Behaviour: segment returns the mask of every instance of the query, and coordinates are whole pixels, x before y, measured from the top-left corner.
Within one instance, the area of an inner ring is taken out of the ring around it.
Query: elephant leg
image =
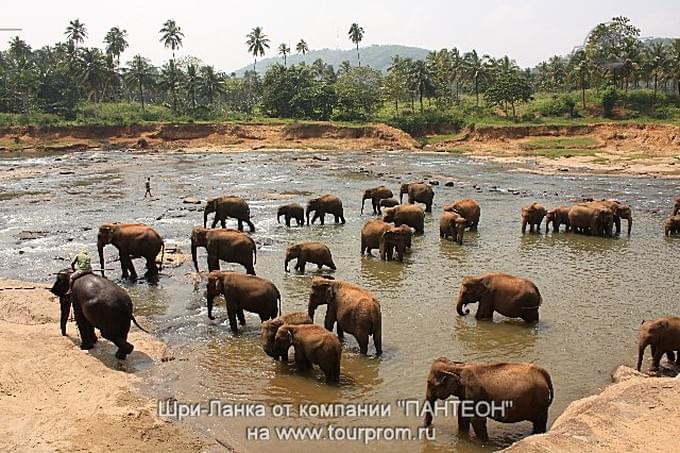
[[[295,360],[296,366],[300,371],[304,372],[308,372],[312,367],[312,365],[303,353],[299,353],[298,349],[296,347],[295,356]]]
[[[238,320],[241,326],[245,326],[246,324],[246,322],[243,309],[239,308],[236,313]],[[261,317],[262,321],[266,320],[267,319],[262,319],[262,315]]]
[[[538,434],[545,433],[547,429],[547,424],[548,414],[546,410],[537,418],[533,422],[533,427],[532,434]]]
[[[242,232],[243,230],[243,220],[239,219],[237,220],[238,226],[238,230]]]
[[[296,267],[297,267],[300,272],[304,274],[305,272],[306,264],[306,260],[302,257],[301,256],[298,260]]]
[[[475,317],[479,320],[488,319],[493,319],[493,307],[490,301],[480,300],[477,312]]]
[[[430,213],[432,212],[432,203],[430,202],[431,203],[427,203],[426,206],[425,212]]]
[[[109,330],[105,330],[107,331],[102,331],[102,336],[107,339],[114,343],[118,347],[118,351],[115,354],[116,358],[123,360],[133,351],[134,347],[133,345],[127,342],[127,331],[114,333]]]
[[[472,426],[474,431],[477,438],[483,441],[488,441],[488,436],[486,422],[486,418],[474,417],[471,421]]]
[[[129,255],[126,257],[127,261],[127,265],[129,269],[130,273],[130,279],[134,281],[138,279],[138,276],[135,269],[132,258]]]
[[[325,224],[325,212],[322,212],[319,217],[320,221],[320,223],[323,227]]]
[[[337,335],[340,341],[344,341],[344,332],[338,323],[336,331],[337,333]],[[330,329],[326,329],[332,331],[332,325]]]
[[[227,301],[227,312],[229,321],[230,329],[234,335],[238,333],[237,318],[238,309],[231,304],[230,305]]]
[[[340,219],[342,224],[345,224],[346,222],[344,215],[340,215]]]
[[[522,234],[525,234],[526,232],[527,221],[523,219],[522,222],[521,226],[521,230]]]
[[[312,226],[318,218],[319,220],[319,216],[318,211],[315,211],[311,221]]]
[[[122,254],[119,254],[119,258],[121,269],[121,275],[123,279],[127,279],[129,276],[127,263]]]
[[[251,263],[253,262],[244,262],[246,263],[241,263],[242,265],[245,269],[247,274],[252,275],[256,275],[254,267],[255,266]],[[218,267],[219,269],[219,264]]]
[[[219,220],[219,219],[216,213],[213,219],[211,227],[213,229],[215,228]]]
[[[469,417],[464,417],[463,414],[462,404],[457,405],[457,413],[458,429],[459,433],[469,434],[470,426],[471,421]]]
[[[81,339],[80,348],[84,350],[92,349],[97,340],[97,339],[93,325],[88,322],[83,313],[79,303],[75,302],[74,301],[73,306],[75,318]]]
[[[538,309],[532,309],[534,310],[529,310],[524,312],[521,317],[525,322],[530,323],[534,323],[539,321],[539,314]]]
[[[285,217],[285,222],[287,227],[288,227],[292,226],[290,224],[291,217],[287,215]]]
[[[356,339],[359,345],[360,353],[363,355],[367,355],[368,351],[368,335],[365,331],[361,330],[360,331],[356,333]]]
[[[219,258],[211,254],[208,254],[208,259],[207,257],[209,271],[220,270],[219,259]]]
[[[154,276],[158,274],[158,268],[156,264],[155,257],[147,257],[146,259],[147,275]]]
[[[71,301],[69,296],[60,298],[60,327],[62,336],[66,336],[66,328],[68,320],[71,310]]]
[[[663,349],[657,347],[652,353],[653,357],[652,366],[649,371],[658,371],[660,364],[661,359],[663,356],[665,352]]]

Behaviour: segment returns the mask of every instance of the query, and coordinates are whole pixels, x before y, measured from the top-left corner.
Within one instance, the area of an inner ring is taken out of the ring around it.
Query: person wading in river
[[[71,264],[71,269],[74,271],[71,275],[69,279],[69,288],[67,293],[67,297],[71,295],[72,289],[73,284],[77,278],[87,274],[92,273],[91,260],[88,253],[86,249],[82,249],[78,255],[74,258]]]
[[[150,177],[147,177],[147,179],[145,183],[145,191],[144,198],[147,198],[147,196],[152,197],[150,183]]]

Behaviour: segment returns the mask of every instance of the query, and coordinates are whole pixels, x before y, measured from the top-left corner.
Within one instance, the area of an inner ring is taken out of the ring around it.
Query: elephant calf
[[[291,260],[296,259],[295,269],[304,274],[305,268],[307,262],[317,264],[319,270],[324,265],[335,271],[336,267],[330,249],[325,245],[319,242],[311,241],[306,242],[298,242],[288,247],[286,251],[284,269],[288,273],[288,264]]]
[[[445,400],[452,395],[460,398],[457,417],[459,433],[468,434],[471,425],[477,437],[483,441],[488,441],[487,417],[502,423],[513,423],[528,421],[533,422],[533,434],[546,432],[549,408],[554,398],[554,390],[550,375],[545,369],[530,363],[495,363],[487,364],[455,362],[443,357],[433,361],[427,381],[425,400],[433,410],[436,400]],[[425,426],[431,426],[434,410],[426,411]],[[480,415],[471,417],[465,413],[474,412],[475,407]],[[503,408],[503,410],[489,411],[489,407]]]
[[[398,260],[402,262],[406,250],[411,248],[413,232],[412,228],[406,225],[402,225],[397,227],[391,227],[381,235],[379,247],[380,249],[380,255],[382,260],[393,260],[394,250],[396,250]]]
[[[531,233],[536,232],[540,232],[540,226],[547,213],[547,211],[544,206],[535,202],[527,206],[522,208],[521,211],[522,224],[521,228],[522,234],[525,234],[527,225],[529,225],[529,230]]]
[[[664,223],[664,235],[669,236],[673,235],[680,234],[680,215],[675,215],[667,219]]]
[[[348,282],[325,277],[315,277],[312,281],[312,288],[309,300],[308,309],[309,316],[313,321],[316,308],[320,305],[327,305],[324,327],[331,332],[337,322],[337,334],[341,341],[345,332],[353,335],[359,344],[361,354],[367,355],[368,349],[368,339],[372,334],[377,356],[382,354],[381,320],[381,311],[380,304],[373,294],[357,285]]]
[[[400,202],[403,202],[403,195],[407,194],[408,204],[421,203],[425,204],[425,212],[432,212],[432,207],[434,195],[434,191],[430,185],[423,182],[415,182],[411,183],[402,184],[400,190]]]
[[[542,298],[537,287],[529,280],[502,273],[491,273],[475,277],[469,276],[464,277],[458,296],[456,307],[457,313],[462,316],[468,314],[470,310],[464,311],[464,307],[470,303],[479,302],[476,319],[492,319],[494,311],[511,318],[520,318],[529,323],[537,322],[539,318],[538,310],[542,302]]]
[[[452,211],[444,211],[440,218],[440,238],[445,238],[450,237],[461,246],[463,243],[464,232],[467,224],[466,219],[456,212]]]
[[[306,324],[296,325],[284,324],[277,330],[274,341],[276,354],[287,357],[289,348],[293,345],[295,352],[295,363],[300,371],[309,371],[314,364],[318,364],[329,382],[339,383],[341,354],[342,346],[337,336],[320,326],[312,324]]]
[[[553,232],[558,234],[561,225],[565,225],[565,231],[569,232],[570,228],[569,217],[569,212],[572,206],[560,206],[562,207],[555,208],[548,211],[546,215],[546,233],[548,233],[550,224],[553,223]]]
[[[397,226],[403,225],[407,225],[413,228],[417,234],[424,234],[424,223],[425,215],[422,209],[415,205],[399,205],[394,207],[385,209],[383,220],[384,222],[393,223]]]
[[[449,205],[445,205],[443,209],[445,211],[454,211],[460,214],[467,222],[467,227],[471,231],[477,231],[481,213],[481,208],[478,202],[473,199],[461,199]]]
[[[361,254],[371,255],[372,249],[380,249],[380,243],[384,233],[388,231],[393,226],[380,219],[369,219],[365,224],[361,232]]]
[[[255,275],[255,271],[254,266],[257,261],[257,248],[253,239],[246,234],[234,229],[209,229],[198,226],[192,229],[191,240],[191,251],[193,264],[198,273],[199,269],[197,258],[197,247],[205,247],[208,254],[207,258],[209,271],[220,270],[220,260],[239,264],[243,266],[248,274]]]
[[[331,214],[335,217],[335,224],[340,223],[345,224],[343,205],[341,200],[336,195],[327,194],[320,197],[309,200],[306,209],[306,214],[307,224],[310,225],[310,214],[314,212],[311,222],[312,225],[318,218],[323,226],[325,222],[325,214]]]
[[[381,199],[379,203],[378,210],[378,214],[382,216],[382,208],[389,207],[387,208],[396,206],[400,204],[399,201],[393,198],[387,198],[385,199]]]
[[[668,316],[649,321],[643,321],[640,328],[639,337],[639,344],[637,370],[640,371],[645,350],[648,345],[651,346],[652,358],[652,364],[650,371],[658,371],[661,359],[665,353],[670,361],[674,361],[675,351],[680,351],[680,318]],[[680,366],[680,352],[675,359]]]
[[[568,214],[571,230],[575,232],[597,236],[604,236],[608,237],[612,236],[614,221],[614,213],[609,207],[605,206],[599,202],[589,202],[585,203],[580,203],[574,206],[570,209]]]
[[[376,215],[380,214],[380,202],[385,199],[391,199],[393,195],[392,191],[388,188],[384,186],[380,186],[365,190],[363,195],[362,200],[361,214],[363,214],[365,200],[370,199],[372,202],[373,214]]]
[[[299,204],[294,203],[286,205],[280,206],[277,211],[277,223],[280,223],[280,217],[284,216],[285,223],[287,227],[290,227],[290,223],[291,219],[295,219],[298,226],[303,226],[305,222],[304,208]]]
[[[261,325],[261,341],[264,352],[275,360],[288,361],[288,354],[281,354],[276,351],[274,346],[274,342],[277,330],[284,324],[290,325],[313,324],[312,320],[306,312],[293,312],[291,313],[283,314],[274,319],[264,321]]]
[[[208,317],[212,320],[216,319],[212,314],[214,298],[220,294],[224,296],[226,304],[230,327],[233,333],[238,333],[237,318],[241,325],[245,325],[244,310],[258,314],[262,322],[276,318],[280,313],[281,299],[280,292],[273,283],[259,277],[233,272],[213,271],[208,275],[207,292],[207,299]]]

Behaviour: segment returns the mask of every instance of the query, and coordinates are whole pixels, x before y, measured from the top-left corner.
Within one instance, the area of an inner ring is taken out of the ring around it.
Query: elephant
[[[311,212],[315,212],[310,224],[313,224],[319,218],[321,225],[324,225],[325,217],[326,213],[334,215],[336,224],[340,222],[345,225],[345,218],[344,218],[342,201],[337,196],[329,194],[327,194],[320,197],[309,200],[306,209],[306,216],[308,226],[310,223],[309,217]]]
[[[616,200],[608,199],[610,200],[604,199],[603,200],[587,203],[590,205],[602,205],[612,210],[613,214],[613,219],[615,230],[615,234],[618,236],[621,230],[621,219],[627,219],[627,233],[630,237],[632,226],[632,212],[630,206]]]
[[[324,373],[328,382],[335,383],[339,382],[341,355],[342,346],[337,336],[331,332],[318,325],[310,324],[301,324],[297,325],[285,324],[277,329],[274,341],[275,353],[287,357],[289,348],[293,345],[295,352],[295,362],[299,370],[304,371],[310,370],[314,363],[318,365]]]
[[[379,203],[378,210],[379,215],[383,215],[381,209],[384,207],[392,207],[396,206],[400,204],[399,201],[393,198],[387,198],[385,199],[381,199]]]
[[[523,234],[525,234],[527,225],[529,225],[529,230],[532,234],[535,231],[540,233],[540,226],[547,213],[547,211],[544,206],[535,202],[521,209],[522,225],[521,229]]]
[[[571,208],[571,206],[560,206],[560,207],[549,210],[546,215],[546,233],[548,233],[550,224],[551,222],[553,225],[553,232],[558,233],[561,225],[565,225],[565,231],[570,231],[569,215],[569,211]]]
[[[673,216],[680,214],[680,196],[677,196],[674,202]]]
[[[664,232],[665,236],[680,234],[680,215],[676,215],[667,219],[664,223]]]
[[[137,274],[131,259],[142,257],[146,258],[147,275],[153,277],[158,274],[159,268],[156,264],[156,258],[161,251],[160,269],[162,269],[165,248],[164,241],[156,230],[144,224],[124,224],[114,223],[101,225],[98,232],[97,243],[101,272],[101,276],[105,275],[104,255],[103,250],[105,245],[112,244],[118,249],[119,253],[122,275],[124,279],[129,278],[133,280],[137,280]]]
[[[680,317],[674,317],[668,316],[649,321],[642,321],[639,334],[639,342],[637,370],[640,371],[643,359],[645,349],[649,344],[651,346],[652,360],[652,365],[649,370],[653,372],[658,371],[661,359],[665,353],[671,362],[675,358],[680,366],[680,352],[676,359],[674,351],[680,351]]]
[[[372,249],[378,249],[382,250],[380,247],[383,234],[393,227],[392,225],[382,220],[373,218],[368,220],[362,229],[361,234],[361,254],[371,255]]]
[[[461,403],[457,407],[458,428],[460,433],[468,435],[471,424],[477,438],[483,441],[488,441],[487,418],[506,423],[529,421],[533,424],[533,434],[546,432],[549,408],[554,398],[554,391],[551,377],[545,369],[530,363],[471,363],[451,361],[445,357],[440,357],[433,362],[427,379],[426,404],[431,410],[425,412],[425,427],[431,426],[436,400],[445,400],[452,395],[458,397]],[[469,416],[477,409],[478,416]],[[489,410],[489,407],[503,410]]]
[[[479,203],[473,199],[461,199],[449,205],[444,206],[444,211],[456,211],[467,220],[467,227],[471,231],[477,231],[481,210]]]
[[[297,259],[295,269],[304,274],[305,268],[307,261],[318,265],[319,270],[324,265],[335,271],[336,267],[330,249],[325,245],[319,242],[310,241],[298,242],[288,247],[286,251],[284,269],[288,273],[288,263],[293,259]]]
[[[238,230],[243,232],[243,222],[248,224],[251,233],[255,231],[255,227],[250,218],[250,208],[247,202],[238,196],[227,195],[208,199],[204,211],[204,228],[207,227],[208,214],[215,213],[211,228],[215,228],[220,221],[222,228],[226,228],[226,218],[232,218],[237,219],[238,223]]]
[[[224,296],[231,330],[235,335],[238,331],[237,324],[237,316],[241,326],[245,325],[244,310],[258,314],[262,321],[275,318],[281,313],[281,294],[274,284],[269,281],[256,276],[224,271],[213,271],[208,274],[207,293],[208,318],[212,320],[216,319],[212,313],[214,298],[220,294]]]
[[[71,295],[67,295],[72,272],[70,269],[59,272],[55,282],[50,291],[61,299],[70,299],[73,304],[74,313],[81,339],[80,348],[84,350],[92,349],[97,341],[95,328],[99,329],[102,336],[115,344],[118,348],[115,357],[122,360],[133,351],[134,346],[127,341],[131,321],[142,331],[149,333],[139,325],[133,314],[133,306],[129,295],[124,289],[104,277],[90,273],[81,275],[72,282]],[[64,319],[64,307],[67,318],[70,308],[62,304],[62,319]]]
[[[432,205],[434,196],[434,192],[431,186],[423,182],[414,182],[412,183],[406,183],[401,185],[400,192],[400,203],[403,203],[403,195],[407,194],[409,204],[422,203],[426,205],[425,212],[432,213]]]
[[[240,264],[245,268],[247,274],[255,275],[254,265],[257,261],[257,248],[253,239],[246,234],[234,229],[209,229],[198,226],[192,229],[191,240],[191,245],[192,261],[197,272],[199,272],[199,268],[197,260],[197,247],[206,247],[208,255],[207,259],[209,271],[220,270],[219,260]]]
[[[461,246],[463,243],[464,232],[466,227],[467,222],[465,218],[455,211],[444,211],[440,217],[440,238],[446,238],[449,236]]]
[[[537,287],[529,280],[502,273],[490,273],[478,276],[465,276],[459,291],[456,307],[457,313],[462,316],[468,314],[470,310],[464,311],[464,307],[470,303],[480,302],[476,315],[476,319],[492,319],[494,311],[511,318],[520,318],[529,324],[539,321],[539,308],[542,303],[542,297]]]
[[[277,223],[280,223],[280,217],[284,215],[285,222],[287,227],[290,227],[290,223],[291,219],[295,219],[298,226],[303,226],[305,222],[304,208],[299,204],[295,203],[284,205],[279,207],[277,211]]]
[[[373,214],[378,216],[380,213],[380,201],[384,199],[390,199],[393,197],[393,193],[390,189],[382,185],[377,187],[365,190],[363,195],[362,200],[361,214],[363,214],[365,200],[369,199],[372,200]]]
[[[391,227],[381,235],[379,246],[381,259],[384,260],[393,260],[394,249],[397,251],[397,260],[402,261],[406,250],[411,248],[413,232],[412,228],[406,225],[402,225],[397,227]]]
[[[590,202],[592,203],[577,204],[570,209],[568,214],[570,227],[573,232],[578,232],[584,234],[589,234],[599,236],[611,236],[613,228],[613,219],[614,215],[612,210],[607,207],[602,205],[597,202]]]
[[[275,360],[288,361],[288,354],[280,354],[275,351],[274,342],[277,330],[284,324],[289,325],[310,324],[314,323],[306,312],[293,312],[291,313],[283,314],[274,319],[264,321],[261,325],[261,341],[264,352]]]
[[[407,225],[413,228],[417,234],[424,234],[424,221],[425,215],[422,208],[412,204],[410,205],[400,205],[390,208],[386,208],[384,212],[383,221],[389,223],[393,223],[397,226],[403,225]]]
[[[345,281],[324,277],[314,277],[312,281],[312,287],[308,305],[308,314],[313,321],[316,308],[320,305],[327,305],[324,327],[331,332],[337,322],[337,337],[342,341],[346,332],[354,336],[358,342],[361,354],[367,355],[369,336],[372,334],[377,356],[382,354],[382,346],[381,325],[382,321],[380,304],[373,294],[357,285]]]

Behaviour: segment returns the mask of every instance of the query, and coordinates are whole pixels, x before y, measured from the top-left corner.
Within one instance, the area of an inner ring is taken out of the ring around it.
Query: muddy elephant
[[[468,434],[471,424],[477,438],[483,441],[488,441],[487,417],[502,423],[533,422],[533,434],[546,432],[549,409],[554,399],[554,391],[551,377],[545,369],[530,363],[471,363],[450,361],[443,356],[433,361],[428,378],[425,399],[430,408],[434,409],[437,400],[445,400],[452,395],[459,398],[460,403],[457,407],[457,417],[459,434]],[[433,417],[433,410],[426,410],[424,424],[430,427]],[[480,416],[469,416],[477,412]],[[489,407],[498,409],[489,411]]]
[[[216,319],[212,313],[214,298],[220,294],[224,295],[231,332],[238,333],[237,316],[241,326],[245,325],[244,310],[258,314],[262,321],[275,318],[280,314],[281,302],[281,296],[279,291],[273,283],[259,277],[234,272],[220,271],[213,271],[208,274],[207,293],[208,318],[212,320]]]
[[[467,220],[467,228],[471,231],[477,231],[481,213],[481,208],[478,202],[473,199],[462,199],[450,204],[444,206],[443,211],[453,211],[457,212]]]
[[[434,191],[430,185],[423,182],[414,182],[412,183],[406,183],[401,185],[400,192],[400,203],[403,203],[403,197],[406,193],[408,202],[410,204],[420,203],[425,204],[425,212],[432,212],[432,207],[434,195]]]
[[[390,189],[385,186],[379,186],[365,190],[363,195],[362,200],[361,214],[363,214],[364,206],[365,201],[370,199],[372,201],[373,215],[380,215],[380,201],[384,199],[390,199],[393,197],[393,193]]]
[[[328,382],[339,383],[341,355],[342,346],[337,336],[331,332],[318,325],[310,324],[302,324],[298,325],[284,324],[277,330],[274,341],[275,352],[281,356],[287,356],[289,348],[294,346],[295,356],[295,363],[300,371],[309,371],[314,364],[318,365],[325,375]]]
[[[677,196],[674,202],[673,214],[672,215],[674,216],[680,214],[680,196]]]
[[[521,209],[522,226],[521,227],[522,234],[525,234],[527,225],[529,225],[529,230],[531,233],[536,232],[540,232],[540,226],[547,213],[547,211],[544,206],[535,202]]]
[[[247,202],[240,197],[228,195],[208,199],[204,211],[204,228],[207,227],[208,214],[215,213],[211,228],[215,228],[219,221],[223,229],[226,228],[226,218],[233,218],[237,220],[238,224],[238,230],[243,232],[243,222],[247,223],[251,233],[255,231],[255,227],[250,218],[250,208]]]
[[[413,204],[408,205],[400,205],[390,208],[386,208],[384,212],[383,221],[389,223],[394,223],[396,226],[405,225],[409,226],[415,230],[416,234],[424,234],[424,223],[425,215],[423,209]]]
[[[345,331],[354,336],[358,342],[361,354],[367,355],[369,338],[372,334],[377,356],[382,354],[382,335],[381,325],[382,321],[380,304],[373,294],[357,285],[345,281],[324,277],[315,277],[312,281],[312,287],[308,305],[308,315],[314,320],[314,313],[319,305],[327,305],[326,315],[324,321],[324,325],[327,330],[332,331],[337,322],[337,334],[340,340],[343,340]]]
[[[324,225],[326,214],[332,214],[335,219],[335,224],[340,223],[345,224],[344,214],[342,201],[336,195],[327,194],[320,197],[309,200],[306,209],[306,217],[308,225],[313,224],[319,218],[321,225]],[[310,213],[314,211],[314,215],[310,223]]]
[[[646,347],[651,345],[652,361],[652,365],[649,370],[655,372],[659,369],[661,359],[665,353],[671,362],[675,355],[675,351],[680,351],[680,317],[672,317],[668,316],[649,321],[643,321],[640,328],[637,370],[640,371]],[[680,364],[680,354],[678,354],[676,359],[678,364]]]
[[[446,238],[450,236],[454,241],[460,245],[463,244],[464,233],[467,223],[466,219],[455,211],[444,211],[440,217],[440,238]]]
[[[291,313],[283,314],[271,320],[264,321],[261,325],[261,343],[265,353],[276,360],[288,362],[288,354],[281,354],[276,351],[274,345],[274,341],[278,328],[285,324],[289,325],[312,324],[312,320],[306,312],[293,312]]]
[[[58,273],[56,280],[50,291],[61,299],[68,298],[72,301],[76,323],[80,334],[81,340],[80,348],[84,350],[92,349],[97,341],[95,329],[99,329],[102,337],[114,343],[118,348],[115,356],[119,359],[125,359],[133,350],[134,346],[127,342],[128,335],[132,321],[142,331],[147,332],[137,322],[133,314],[133,305],[127,292],[122,288],[106,278],[91,273],[82,275],[73,281],[71,294],[67,295],[72,270],[65,270]]]
[[[291,219],[295,219],[298,226],[303,226],[305,223],[305,216],[304,209],[299,203],[295,203],[284,205],[279,207],[277,211],[277,223],[280,223],[281,216],[284,216],[286,226],[290,227]]]
[[[464,311],[466,305],[472,303],[479,302],[476,319],[492,319],[494,311],[511,318],[520,318],[529,323],[537,322],[539,318],[539,308],[542,303],[542,297],[535,284],[526,279],[502,273],[490,273],[479,276],[465,276],[459,290],[456,308],[458,314],[462,316],[468,314],[470,310]]]
[[[369,219],[365,224],[361,232],[361,254],[371,255],[371,251],[374,249],[380,249],[380,242],[384,233],[394,226],[380,219]]]
[[[326,245],[319,242],[311,241],[306,241],[293,244],[287,248],[285,256],[284,270],[288,273],[288,264],[291,260],[296,259],[295,270],[304,273],[306,264],[308,262],[316,264],[320,270],[324,265],[335,271],[336,266],[333,260],[331,251]]]
[[[592,202],[575,205],[571,208],[568,215],[571,230],[578,233],[610,237],[613,231],[614,215],[612,210],[607,207],[602,205],[597,202]]]
[[[137,280],[137,274],[131,259],[142,257],[146,259],[147,275],[153,277],[158,274],[159,268],[156,263],[157,255],[161,253],[160,267],[162,268],[165,248],[164,241],[156,230],[144,224],[125,224],[113,223],[100,226],[97,238],[97,245],[102,276],[105,276],[104,252],[104,246],[108,244],[114,245],[118,249],[123,279]]]
[[[664,235],[669,236],[673,235],[680,234],[680,215],[676,215],[667,219],[664,223]]]
[[[560,207],[549,210],[546,215],[546,233],[548,233],[550,224],[553,223],[553,232],[558,233],[561,225],[565,225],[565,231],[569,232],[570,228],[569,217],[568,217],[571,206],[560,206]]]
[[[239,264],[243,266],[248,274],[255,275],[255,271],[254,266],[257,261],[257,248],[253,239],[246,234],[234,229],[209,229],[201,227],[193,227],[191,237],[191,251],[193,264],[198,273],[199,269],[197,258],[197,247],[206,247],[208,266],[209,271],[220,270],[220,260]]]
[[[382,215],[382,208],[391,207],[392,207],[396,206],[400,204],[399,201],[393,198],[387,198],[385,199],[381,199],[379,203],[378,211],[379,215]]]
[[[615,229],[613,234],[619,235],[621,231],[621,219],[625,219],[627,222],[627,233],[629,237],[632,229],[632,211],[629,205],[612,199],[603,199],[603,200],[587,203],[590,205],[601,205],[612,210],[613,214],[613,221]]]
[[[400,225],[402,226],[394,227],[390,226],[390,228],[381,235],[379,246],[381,260],[393,260],[394,252],[396,249],[397,260],[402,261],[406,250],[411,248],[413,232],[412,228],[406,225]]]

